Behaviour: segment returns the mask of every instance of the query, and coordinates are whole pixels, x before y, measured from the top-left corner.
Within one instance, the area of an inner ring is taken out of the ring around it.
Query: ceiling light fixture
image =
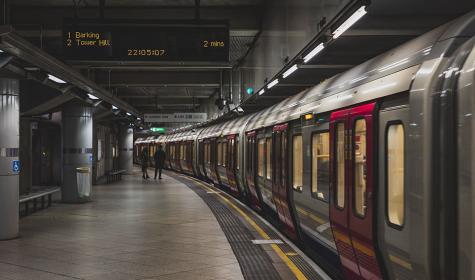
[[[131,116],[132,114],[128,112],[126,114],[127,116]]]
[[[117,108],[119,107],[115,107],[117,106],[112,105],[112,109],[115,110],[119,109]]]
[[[306,63],[308,62],[319,53],[325,48],[324,43],[321,43],[318,45],[310,52],[304,57],[304,63]]]
[[[89,94],[88,92],[88,98],[92,100],[98,100],[99,98],[92,94]]]
[[[49,74],[48,75],[48,79],[49,79],[54,82],[62,84],[68,83],[67,82],[53,75]]]
[[[265,89],[261,89],[258,93],[258,95],[261,95],[265,93]]]
[[[333,37],[333,39],[336,39],[353,25],[367,13],[366,8],[366,6],[362,6],[357,10],[347,19],[332,33]]]
[[[283,78],[287,78],[289,76],[297,70],[298,70],[298,68],[297,64],[294,64],[293,66],[288,69],[288,70],[283,73]]]
[[[270,89],[279,83],[279,81],[280,80],[276,79],[274,80],[267,85],[267,89]]]

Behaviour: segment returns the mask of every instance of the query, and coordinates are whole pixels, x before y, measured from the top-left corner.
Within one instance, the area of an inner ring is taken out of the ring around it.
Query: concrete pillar
[[[119,132],[119,168],[126,170],[126,173],[131,173],[133,168],[133,129],[131,128],[122,127]]]
[[[12,79],[2,79],[0,81],[0,240],[11,239],[18,236],[19,228],[19,134],[19,81]]]
[[[68,203],[75,203],[84,202],[85,200],[80,198],[78,194],[77,177],[77,173],[76,168],[83,167],[89,168],[91,181],[90,182],[92,185],[93,139],[93,108],[80,104],[71,103],[65,106],[62,112],[62,128],[63,150],[63,173],[62,196],[62,201]]]

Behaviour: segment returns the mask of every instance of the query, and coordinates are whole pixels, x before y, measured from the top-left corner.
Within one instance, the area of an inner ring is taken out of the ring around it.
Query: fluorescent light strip
[[[127,112],[126,114],[127,116],[131,116],[131,114]]]
[[[99,98],[94,95],[90,94],[88,94],[88,97],[92,100],[98,100]]]
[[[270,89],[279,83],[279,81],[280,80],[276,79],[274,80],[267,85],[267,88]]]
[[[298,68],[297,64],[294,64],[293,66],[288,69],[288,70],[283,73],[283,78],[287,78],[289,76],[297,70],[298,70]]]
[[[304,63],[307,63],[309,61],[324,49],[324,43],[321,43],[317,46],[309,53],[304,57]]]
[[[407,63],[409,62],[409,58],[405,58],[400,60],[384,66],[378,69],[379,72],[384,72],[388,70],[392,69]]]
[[[115,110],[119,109],[117,108],[119,107],[115,107],[117,106],[112,105],[112,109]]]
[[[265,93],[265,89],[261,89],[258,93],[260,95],[264,94]]]
[[[366,8],[366,6],[362,6],[356,11],[332,33],[333,37],[333,39],[336,39],[353,25],[367,13]]]
[[[49,74],[48,75],[48,79],[49,79],[54,82],[63,84],[67,83],[67,82],[53,75]]]

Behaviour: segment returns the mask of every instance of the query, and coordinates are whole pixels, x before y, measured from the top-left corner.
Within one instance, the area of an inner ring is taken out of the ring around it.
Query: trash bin
[[[77,183],[78,195],[79,199],[84,200],[88,200],[90,199],[91,191],[91,178],[90,171],[89,167],[78,167],[80,168],[76,168],[77,178]]]

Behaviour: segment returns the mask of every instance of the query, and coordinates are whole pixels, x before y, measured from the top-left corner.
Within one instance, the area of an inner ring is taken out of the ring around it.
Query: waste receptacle
[[[76,168],[77,178],[77,182],[78,196],[80,200],[86,201],[90,199],[91,191],[91,178],[90,171],[89,167],[78,167],[80,168]]]

